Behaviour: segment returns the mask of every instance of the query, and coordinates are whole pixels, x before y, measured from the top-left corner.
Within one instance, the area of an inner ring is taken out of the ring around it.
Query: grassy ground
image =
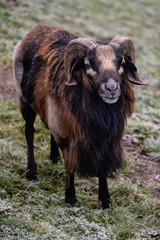
[[[159,25],[160,19],[160,0],[114,1],[97,0],[87,1],[82,0],[70,1],[59,0],[55,1],[36,0],[32,1],[17,1],[1,0],[0,6],[0,123],[0,239],[37,239],[107,239],[111,240],[138,239],[160,239],[160,230],[159,226],[160,208],[158,194],[160,190],[158,179],[158,172],[152,176],[149,171],[159,166],[160,158],[160,110],[159,106],[160,92],[160,67],[159,63],[160,51],[159,41],[160,37]],[[80,209],[67,209],[64,205],[65,171],[63,161],[54,166],[49,160],[49,134],[38,117],[36,123],[35,146],[36,159],[38,164],[39,182],[28,182],[25,175],[26,167],[26,147],[25,138],[22,130],[24,122],[18,110],[14,95],[11,69],[13,48],[23,35],[38,23],[47,23],[64,27],[79,35],[105,40],[118,35],[130,36],[134,41],[136,49],[137,66],[141,75],[146,79],[147,85],[143,87],[135,87],[137,101],[134,115],[127,123],[125,146],[126,156],[124,160],[124,169],[118,172],[117,178],[109,180],[109,187],[113,203],[112,207],[108,210],[102,211],[97,196],[97,179],[93,178],[85,179],[77,177],[76,182],[77,196],[81,205]],[[143,162],[142,171],[137,172],[136,165]],[[144,179],[149,180],[151,184],[142,183]]]

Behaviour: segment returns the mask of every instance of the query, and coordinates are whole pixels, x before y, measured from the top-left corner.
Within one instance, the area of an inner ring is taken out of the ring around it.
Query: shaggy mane
[[[83,86],[75,87],[74,92],[78,91],[74,96],[70,87],[65,97],[71,100],[70,101],[72,108],[72,112],[75,116],[78,123],[76,128],[77,136],[75,136],[75,143],[70,145],[70,160],[68,165],[68,169],[76,170],[82,175],[96,176],[107,177],[112,177],[117,168],[121,168],[122,156],[122,152],[121,141],[128,112],[132,111],[133,100],[131,96],[133,92],[131,84],[129,85],[131,89],[123,94],[116,103],[112,104],[108,104],[101,100],[101,99],[96,93],[88,91],[85,87],[85,95],[81,87]],[[126,107],[126,99],[128,104]],[[71,95],[73,97],[70,99]]]

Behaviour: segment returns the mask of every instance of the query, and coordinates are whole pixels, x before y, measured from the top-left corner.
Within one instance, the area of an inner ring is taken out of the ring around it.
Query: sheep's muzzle
[[[98,93],[102,100],[107,103],[110,104],[112,104],[118,101],[120,94],[121,96],[121,91],[119,83],[118,83],[114,80],[112,79],[110,79],[106,82],[101,83],[99,88]]]

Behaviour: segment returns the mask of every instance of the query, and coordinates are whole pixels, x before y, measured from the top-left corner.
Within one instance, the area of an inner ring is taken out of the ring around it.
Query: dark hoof
[[[61,160],[61,157],[60,156],[54,157],[50,156],[50,160],[54,163],[56,163]]]
[[[72,206],[76,208],[79,208],[80,206],[78,202],[77,202],[72,205]]]
[[[67,208],[71,208],[76,207],[74,208],[79,208],[80,206],[78,202],[72,204],[70,203],[65,203],[65,205]]]
[[[36,171],[32,171],[30,169],[27,173],[27,179],[30,181],[38,181],[37,173],[34,172]]]
[[[102,209],[105,210],[103,209],[108,209],[112,204],[112,200],[110,199],[107,200],[107,201],[103,203],[102,201]]]

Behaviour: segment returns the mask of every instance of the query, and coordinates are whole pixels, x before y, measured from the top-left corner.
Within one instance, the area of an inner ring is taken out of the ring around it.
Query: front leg
[[[51,139],[50,143],[51,141],[51,147],[50,158],[54,164],[55,163],[56,163],[61,159],[59,151],[58,146],[52,134],[51,135]]]
[[[109,208],[112,202],[110,198],[110,197],[107,184],[107,179],[105,178],[99,177],[99,200],[102,201],[102,208],[104,209]]]
[[[67,173],[66,189],[65,192],[65,205],[68,207],[79,207],[78,201],[75,194],[76,194],[74,183],[74,174]]]

